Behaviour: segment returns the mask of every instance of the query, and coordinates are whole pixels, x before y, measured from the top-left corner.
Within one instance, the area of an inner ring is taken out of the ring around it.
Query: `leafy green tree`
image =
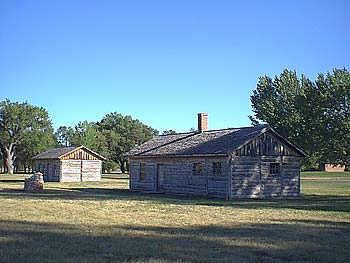
[[[317,87],[322,91],[324,108],[321,122],[322,124],[321,130],[323,135],[322,146],[322,152],[323,160],[329,162],[343,163],[349,165],[350,161],[349,140],[350,142],[350,71],[343,69],[334,69],[332,73],[328,72],[326,76],[320,74],[316,83]]]
[[[70,127],[65,126],[61,126],[57,129],[56,134],[58,141],[61,145],[66,147],[71,146],[71,142],[73,138],[74,134],[74,130]]]
[[[30,133],[52,134],[52,124],[47,111],[44,108],[31,105],[28,103],[11,102],[10,100],[5,100],[0,103],[0,146],[6,170],[5,172],[12,174],[14,171],[14,162],[17,156],[16,148],[26,141],[26,139]],[[50,147],[50,145],[46,145],[45,147]]]
[[[169,130],[164,130],[162,133],[162,135],[165,135],[176,134],[176,131],[175,131],[171,129]]]
[[[22,142],[18,145],[16,150],[17,154],[17,157],[15,161],[15,165],[18,169],[18,167],[23,167],[25,172],[29,171],[32,166],[32,157],[48,149],[49,148],[54,147],[58,145],[56,136],[53,131],[53,127],[49,127],[46,131],[37,130],[33,131],[32,130],[28,130],[24,132]]]
[[[298,106],[299,99],[304,94],[295,71],[284,70],[279,77],[275,76],[273,80],[268,76],[260,77],[257,85],[257,89],[253,91],[253,95],[251,97],[252,108],[255,115],[250,117],[253,124],[257,124],[260,120],[269,123],[274,128],[279,131],[279,133],[295,142],[299,142],[300,136],[300,122],[301,118]]]
[[[96,123],[92,122],[82,121],[84,122],[80,122],[75,126],[73,134],[71,140],[71,144],[76,146],[83,145],[93,150],[97,150],[99,146],[99,139],[98,141],[99,136],[99,132]]]
[[[100,130],[105,137],[109,154],[108,158],[118,163],[123,174],[128,169],[127,164],[127,159],[125,156],[125,154],[137,145],[141,144],[152,138],[153,136],[159,134],[156,130],[150,127],[143,124],[138,120],[133,119],[129,116],[124,116],[118,113],[114,112],[106,115],[98,124]]]
[[[279,76],[275,76],[274,80],[267,76],[259,78],[256,89],[251,97],[252,108],[255,116],[249,116],[253,124],[257,124],[261,121],[269,123],[272,127],[308,152],[309,158],[305,161],[306,167],[314,167],[323,162],[350,163],[350,155],[346,145],[350,138],[350,117],[349,113],[350,87],[350,72],[345,69],[336,69],[331,73],[327,73],[327,75],[319,74],[316,81],[314,83],[304,76],[299,79],[294,71],[284,70]]]

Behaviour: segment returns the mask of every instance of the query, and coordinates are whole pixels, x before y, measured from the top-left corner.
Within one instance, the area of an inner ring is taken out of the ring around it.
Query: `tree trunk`
[[[126,162],[126,170],[129,174],[129,162]]]
[[[15,158],[14,153],[15,146],[12,144],[11,143],[9,147],[4,147],[4,152],[3,150],[4,157],[4,161],[6,168],[8,174],[13,174],[14,172],[14,162]]]
[[[125,161],[121,159],[119,159],[119,163],[120,167],[122,173],[125,173]]]

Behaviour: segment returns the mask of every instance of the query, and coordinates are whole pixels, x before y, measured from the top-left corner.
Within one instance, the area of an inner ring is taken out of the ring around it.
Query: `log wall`
[[[98,160],[83,160],[82,169],[82,180],[85,181],[99,181],[101,180],[102,168],[102,161]]]
[[[300,157],[284,156],[266,156],[254,157],[242,156],[238,157],[236,156],[231,158],[231,197],[246,198],[271,197],[277,197],[284,196],[282,197],[298,196],[300,193]],[[271,164],[277,164],[279,168],[279,173],[275,174],[271,174]]]
[[[102,161],[98,160],[61,160],[61,168],[60,181],[63,182],[86,181],[100,181],[101,179],[102,165]]]
[[[256,197],[260,197],[261,188],[260,181],[260,171],[261,163],[259,157],[234,157],[231,161],[231,197],[235,198],[238,197],[249,197],[253,198]]]
[[[54,181],[58,182],[60,179],[60,161],[58,160],[38,160],[34,161],[34,169],[35,171],[43,173],[44,179],[44,181]]]
[[[228,176],[229,172],[228,157],[209,157],[205,158],[194,157],[190,158],[131,158],[129,167],[130,169],[130,189],[134,191],[153,192],[160,192],[169,194],[184,195],[206,196],[226,198],[228,195]],[[221,175],[214,174],[213,163],[221,163]],[[160,164],[162,167],[163,181],[157,178],[159,174],[157,170]],[[197,174],[194,171],[194,164],[201,166],[201,172]],[[141,165],[144,165],[145,173],[143,178],[140,178],[140,173]],[[163,184],[159,187],[159,180]]]
[[[72,182],[81,181],[81,160],[61,160],[61,168],[60,181],[63,182]]]

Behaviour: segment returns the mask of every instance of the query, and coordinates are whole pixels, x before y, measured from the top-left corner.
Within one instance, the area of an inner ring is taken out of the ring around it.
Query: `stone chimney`
[[[202,133],[203,132],[204,132],[208,130],[208,114],[206,113],[198,113],[198,132]]]

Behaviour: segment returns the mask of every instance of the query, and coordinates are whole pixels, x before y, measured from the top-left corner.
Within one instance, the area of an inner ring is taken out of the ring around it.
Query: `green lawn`
[[[136,194],[128,191],[128,181],[125,176],[108,175],[101,182],[79,183],[45,183],[45,192],[38,194],[23,193],[23,175],[0,175],[0,262],[348,262],[350,257],[350,177],[330,175],[303,173],[301,198],[253,200],[225,200]]]

